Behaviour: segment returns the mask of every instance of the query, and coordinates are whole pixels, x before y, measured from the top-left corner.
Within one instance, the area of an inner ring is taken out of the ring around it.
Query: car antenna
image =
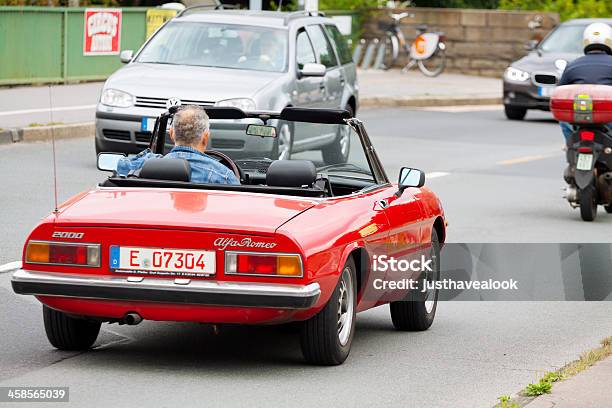
[[[52,145],[53,167],[53,174],[54,196],[54,209],[53,213],[58,215],[58,197],[57,176],[56,153],[55,137],[54,133],[53,116],[53,107],[51,90],[51,86],[49,83],[48,88],[49,104],[50,122],[51,126],[50,126]]]
[[[281,12],[282,10],[282,0],[279,0],[278,9],[277,7],[277,12]]]

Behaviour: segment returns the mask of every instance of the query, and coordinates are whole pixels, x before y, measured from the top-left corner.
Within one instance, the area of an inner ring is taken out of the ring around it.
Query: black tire
[[[340,164],[346,163],[348,159],[350,151],[350,143],[351,133],[350,128],[346,125],[339,125],[338,133],[335,140],[330,144],[323,147],[321,151],[324,163],[327,165]],[[354,115],[354,110],[349,104],[345,108],[349,113],[352,118]]]
[[[431,57],[425,60],[418,60],[417,65],[420,71],[425,75],[429,77],[436,77],[441,74],[444,70],[446,65],[446,56],[444,50],[438,49]]]
[[[43,305],[43,317],[46,334],[49,341],[54,347],[61,350],[80,351],[89,349],[95,342],[100,331],[101,323],[82,319],[73,318],[63,313]]]
[[[433,298],[433,307],[428,311],[426,305],[426,299],[417,298],[417,299],[405,301],[396,301],[390,303],[390,310],[392,322],[396,329],[402,331],[423,331],[428,329],[432,324],[434,320],[437,307],[438,295],[438,289],[432,292]],[[432,276],[428,276],[427,279],[439,280],[440,276],[440,267],[439,262],[440,246],[437,234],[435,228],[432,232],[432,244],[430,256],[434,257]]]
[[[605,211],[608,213],[612,213],[612,204],[607,204],[609,205],[604,206]]]
[[[294,123],[284,121],[280,121],[278,125],[277,132],[277,136],[274,141],[274,143],[272,155],[272,159],[277,160],[288,160],[291,158],[293,142],[295,133],[294,132]],[[284,138],[283,132],[289,131],[289,139],[285,140],[280,138]],[[283,157],[281,157],[281,148],[284,152],[286,150],[282,149],[281,145],[287,148],[285,153]]]
[[[594,221],[597,215],[597,202],[596,191],[593,185],[589,185],[584,189],[580,189],[578,193],[579,194],[580,210],[581,217],[583,221],[589,222]]]
[[[319,313],[303,323],[301,334],[301,347],[305,360],[310,363],[320,365],[338,365],[343,363],[349,355],[355,329],[357,289],[356,284],[356,273],[354,261],[350,258],[343,267],[343,272],[335,289],[327,304]],[[340,316],[342,309],[346,312],[345,317],[350,319],[347,326],[341,325]],[[345,299],[342,295],[348,296],[349,292],[352,294],[350,303],[344,304],[340,299]],[[350,279],[350,291],[346,288]],[[340,339],[344,335],[344,344]]]
[[[527,110],[526,108],[516,107],[508,105],[504,105],[504,109],[507,119],[514,120],[522,120],[526,117]]]

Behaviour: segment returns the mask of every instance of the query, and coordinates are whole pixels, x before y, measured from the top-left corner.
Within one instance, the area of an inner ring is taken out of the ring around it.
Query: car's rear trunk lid
[[[254,193],[195,190],[185,190],[145,188],[100,188],[85,195],[79,200],[61,209],[56,223],[85,226],[148,227],[164,229],[179,229],[261,234],[265,235],[274,233],[278,227],[314,205],[316,201],[306,199]]]

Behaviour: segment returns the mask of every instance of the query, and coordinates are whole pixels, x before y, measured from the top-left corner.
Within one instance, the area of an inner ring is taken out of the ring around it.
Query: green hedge
[[[612,17],[612,1],[608,0],[500,0],[500,8],[508,10],[534,10],[554,12],[558,12],[562,20],[566,20],[576,18],[590,18],[601,17],[608,18]]]

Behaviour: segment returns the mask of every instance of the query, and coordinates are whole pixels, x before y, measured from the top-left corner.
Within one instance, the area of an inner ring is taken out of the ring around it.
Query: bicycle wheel
[[[391,33],[387,33],[383,40],[385,51],[383,59],[383,64],[381,68],[385,70],[390,69],[394,65],[398,58],[399,52],[399,41],[397,37]]]
[[[446,63],[446,56],[444,50],[438,49],[430,58],[423,60],[418,60],[417,64],[421,72],[425,75],[431,77],[435,77],[442,73],[445,67]]]

